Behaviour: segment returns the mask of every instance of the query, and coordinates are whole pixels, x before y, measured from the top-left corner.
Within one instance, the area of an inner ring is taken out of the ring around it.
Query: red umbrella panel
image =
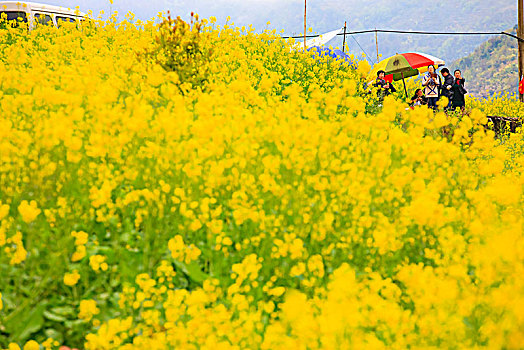
[[[437,67],[443,66],[446,63],[441,59],[427,54],[416,52],[411,52],[407,53],[402,53],[385,59],[376,65],[370,74],[374,75],[380,70],[384,70],[386,74],[385,80],[391,82],[394,80],[401,80],[404,76],[404,78],[416,75],[426,72],[429,65]]]

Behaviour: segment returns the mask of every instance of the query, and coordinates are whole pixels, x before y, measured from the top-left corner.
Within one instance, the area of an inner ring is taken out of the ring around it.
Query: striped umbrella
[[[438,67],[442,66],[445,64],[444,60],[435,57],[427,54],[416,52],[410,52],[408,53],[403,53],[392,56],[383,60],[376,65],[370,73],[375,77],[378,71],[383,70],[386,74],[385,80],[390,81],[396,81],[402,79],[404,83],[405,92],[407,98],[407,91],[405,85],[404,78],[418,75],[419,73],[423,73],[427,71],[427,67],[431,65]]]

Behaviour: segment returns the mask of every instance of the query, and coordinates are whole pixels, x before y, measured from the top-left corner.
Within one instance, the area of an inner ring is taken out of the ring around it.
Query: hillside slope
[[[454,69],[461,69],[466,80],[468,92],[477,97],[487,97],[498,92],[506,92],[513,93],[517,91],[518,87],[517,43],[514,39],[504,36],[498,36],[489,40],[482,44],[469,55],[454,62],[450,66]],[[514,34],[516,29],[513,29]]]

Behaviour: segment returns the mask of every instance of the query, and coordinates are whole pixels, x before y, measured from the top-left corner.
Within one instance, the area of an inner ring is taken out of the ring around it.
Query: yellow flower
[[[36,201],[32,200],[29,204],[26,200],[23,200],[20,205],[19,204],[18,210],[24,222],[29,223],[35,220],[37,216],[41,213],[41,209],[38,209]]]
[[[68,286],[72,286],[76,285],[79,279],[80,279],[80,275],[77,270],[73,270],[73,272],[71,273],[66,273],[64,276],[64,284],[66,284]]]
[[[71,234],[71,236],[75,237],[75,245],[85,245],[88,241],[88,235],[86,232],[80,231],[73,231]]]
[[[1,200],[0,202],[0,220],[4,219],[9,213],[10,208],[8,204],[1,204]]]
[[[77,246],[76,250],[73,254],[71,260],[74,262],[81,260],[86,256],[86,250],[85,246],[81,245],[82,246]]]
[[[175,237],[169,240],[168,244],[168,248],[171,252],[172,257],[175,259],[179,260],[183,260],[184,256],[185,245],[182,236],[178,235],[175,236]]]
[[[18,232],[6,241],[12,244],[12,248],[15,248],[9,250],[9,253],[11,253],[10,265],[16,265],[22,263],[27,257],[27,252],[24,246],[22,239],[23,238],[21,232]]]
[[[278,287],[271,289],[268,291],[268,295],[269,295],[273,296],[278,297],[284,294],[286,290],[284,287]]]
[[[40,348],[40,346],[37,342],[33,340],[29,340],[24,346],[23,350],[39,350]]]
[[[107,263],[105,262],[106,258],[105,256],[99,255],[93,255],[95,256],[90,256],[89,261],[90,266],[93,270],[98,272],[99,270],[106,271],[107,271],[108,267]]]
[[[79,309],[80,309],[78,317],[83,320],[88,321],[90,321],[94,315],[97,315],[100,311],[97,306],[97,304],[95,300],[83,300],[80,302]]]
[[[202,226],[201,222],[198,220],[194,220],[190,225],[190,227],[189,227],[191,231],[195,231],[199,230]]]

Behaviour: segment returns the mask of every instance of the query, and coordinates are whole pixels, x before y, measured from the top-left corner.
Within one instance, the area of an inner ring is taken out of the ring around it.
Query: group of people
[[[435,67],[430,65],[427,72],[422,79],[422,85],[423,89],[417,89],[414,96],[411,98],[412,106],[426,105],[430,108],[436,110],[439,99],[444,96],[448,99],[448,105],[443,107],[447,110],[459,108],[464,111],[465,105],[465,94],[467,94],[465,87],[465,79],[463,78],[459,69],[454,71],[454,76],[451,75],[448,68],[441,68],[442,79],[435,71]],[[385,80],[385,72],[381,70],[377,74],[377,78],[374,85],[379,88],[379,96],[382,97],[397,91],[392,83]]]

